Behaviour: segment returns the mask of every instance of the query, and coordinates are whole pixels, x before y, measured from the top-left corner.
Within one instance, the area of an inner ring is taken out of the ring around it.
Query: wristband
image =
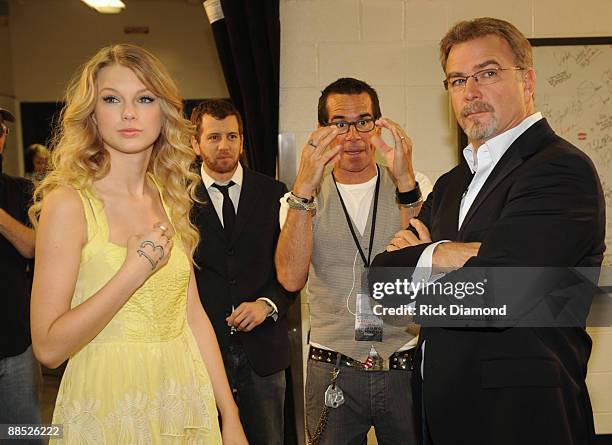
[[[396,199],[398,204],[409,207],[413,207],[419,204],[422,200],[422,194],[418,182],[416,182],[416,186],[413,190],[406,192],[399,192],[396,187]]]

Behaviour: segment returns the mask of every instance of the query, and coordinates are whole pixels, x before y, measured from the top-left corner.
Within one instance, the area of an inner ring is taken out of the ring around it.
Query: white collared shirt
[[[458,227],[460,229],[466,215],[482,187],[501,158],[516,139],[530,127],[542,118],[542,114],[537,112],[524,119],[520,124],[493,138],[485,142],[476,151],[471,143],[463,151],[463,155],[470,169],[474,176],[468,188],[462,198],[459,214]]]
[[[229,195],[234,207],[236,213],[237,213],[243,181],[243,168],[239,162],[238,165],[231,179],[224,182],[215,181],[212,177],[208,175],[202,165],[201,170],[201,174],[204,185],[210,197],[212,203],[220,221],[222,226],[224,225],[223,218],[222,208],[223,204],[223,194],[216,188],[212,184],[227,185],[231,180],[236,184],[229,188]]]

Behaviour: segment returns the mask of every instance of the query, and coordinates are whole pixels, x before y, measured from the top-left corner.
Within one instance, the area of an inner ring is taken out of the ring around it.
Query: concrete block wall
[[[456,126],[442,82],[444,76],[438,59],[437,44],[451,25],[463,19],[485,16],[498,17],[512,22],[528,37],[612,36],[612,2],[608,0],[516,0],[512,2],[492,2],[488,0],[332,0],[281,0],[281,65],[280,132],[295,134],[298,156],[309,134],[316,126],[316,103],[321,90],[338,77],[349,76],[364,79],[378,90],[383,114],[404,126],[414,143],[415,167],[434,180],[457,163]],[[588,378],[598,434],[612,434],[612,329],[590,329],[594,344]],[[306,321],[308,312],[307,302],[302,298],[302,308]]]

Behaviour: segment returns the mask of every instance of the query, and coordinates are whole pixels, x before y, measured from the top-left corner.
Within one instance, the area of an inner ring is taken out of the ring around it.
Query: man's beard
[[[207,156],[202,156],[203,161],[210,170],[219,173],[227,173],[233,171],[237,165],[239,159],[232,159],[232,163],[227,163],[227,160],[222,163],[217,160],[218,159],[211,158]]]
[[[489,120],[482,122],[476,120],[472,121],[472,125],[468,127],[467,119],[470,114],[484,111],[494,113],[494,108],[490,105],[484,102],[473,102],[468,105],[461,111],[462,123],[463,123],[462,127],[467,136],[470,141],[484,141],[492,137],[496,133],[498,125],[498,121],[495,114],[491,114]]]

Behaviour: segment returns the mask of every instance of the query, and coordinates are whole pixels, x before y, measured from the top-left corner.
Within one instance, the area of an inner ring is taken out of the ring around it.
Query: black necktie
[[[233,204],[229,195],[229,188],[236,184],[232,180],[226,185],[221,185],[214,183],[212,186],[219,190],[223,196],[223,201],[222,210],[224,231],[228,240],[232,234],[236,216],[235,209]]]

